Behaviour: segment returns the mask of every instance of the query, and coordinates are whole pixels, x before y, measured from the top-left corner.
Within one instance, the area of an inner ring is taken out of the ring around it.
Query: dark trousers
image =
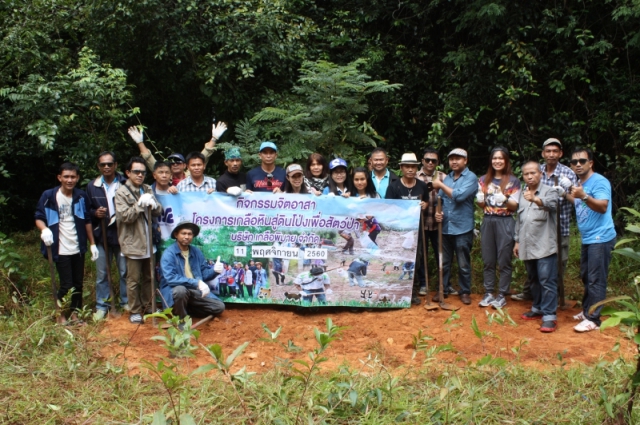
[[[183,319],[187,314],[196,317],[203,317],[220,314],[224,311],[225,307],[223,302],[216,298],[202,297],[202,293],[198,290],[184,287],[185,286],[177,286],[172,289],[174,301],[173,309],[173,313]]]
[[[253,297],[253,285],[245,285],[245,286],[247,290],[248,297]]]
[[[227,283],[222,283],[221,281],[219,284],[219,292],[220,296],[226,297],[230,295],[229,291],[229,287]]]
[[[344,248],[342,249],[342,253],[346,253],[348,250],[349,254],[354,254],[354,238],[352,237],[348,239],[347,238]]]
[[[79,253],[72,255],[60,255],[56,263],[56,267],[60,281],[60,285],[57,292],[57,298],[61,300],[66,296],[69,290],[73,289],[70,306],[71,311],[80,310],[82,306],[83,276],[84,272],[84,256]]]
[[[378,235],[380,232],[381,231],[377,229],[375,230],[374,230],[369,233],[369,237],[372,241],[373,242],[377,245],[376,239]]]

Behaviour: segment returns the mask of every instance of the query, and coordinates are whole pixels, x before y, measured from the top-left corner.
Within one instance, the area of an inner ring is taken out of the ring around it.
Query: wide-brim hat
[[[404,153],[402,156],[401,160],[398,165],[420,165],[420,163],[417,159],[416,155],[413,153]]]
[[[171,237],[176,240],[176,233],[183,229],[187,228],[191,230],[192,230],[194,238],[198,236],[200,230],[199,226],[190,221],[183,221],[179,223],[178,223],[174,229],[172,230]]]

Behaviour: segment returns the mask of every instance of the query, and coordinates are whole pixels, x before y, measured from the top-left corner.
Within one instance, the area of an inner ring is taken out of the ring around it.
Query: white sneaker
[[[97,309],[95,313],[93,315],[93,319],[95,322],[106,319],[105,318],[107,313],[106,310],[101,309]]]
[[[573,316],[573,319],[577,321],[582,321],[586,319],[583,312],[581,312],[578,314]]]
[[[494,297],[491,293],[486,293],[483,298],[479,303],[479,306],[482,307],[487,307],[491,305],[495,298]]]
[[[140,324],[145,323],[141,314],[131,314],[129,318],[131,324]]]
[[[505,298],[502,294],[500,294],[492,301],[491,305],[494,309],[503,308],[507,305],[507,302]]]
[[[573,328],[577,332],[588,332],[594,330],[598,330],[599,328],[600,327],[593,322],[587,319],[585,319]]]
[[[128,304],[126,304],[122,306],[122,309],[126,312],[130,312],[131,310],[131,309]]]

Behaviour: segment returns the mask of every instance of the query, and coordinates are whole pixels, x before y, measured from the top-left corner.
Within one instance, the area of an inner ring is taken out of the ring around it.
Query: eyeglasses
[[[102,168],[109,167],[110,168],[114,166],[114,162],[106,162],[104,163],[100,163],[98,164],[100,168]]]
[[[130,172],[136,175],[140,175],[144,176],[148,173],[147,172],[146,170],[138,170],[134,169],[130,171]]]
[[[432,163],[436,164],[438,163],[438,159],[428,158],[423,158],[423,161],[427,163]]]
[[[581,159],[574,159],[570,161],[570,164],[574,166],[578,164],[579,163],[580,165],[584,165],[590,160],[583,158],[579,158]]]

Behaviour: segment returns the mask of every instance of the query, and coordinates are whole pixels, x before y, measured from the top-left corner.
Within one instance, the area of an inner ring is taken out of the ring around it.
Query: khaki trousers
[[[127,288],[128,305],[130,309],[131,314],[145,314],[145,311],[151,312],[151,288],[152,286],[150,266],[150,258],[144,259],[134,259],[126,258],[127,270],[126,280]]]

